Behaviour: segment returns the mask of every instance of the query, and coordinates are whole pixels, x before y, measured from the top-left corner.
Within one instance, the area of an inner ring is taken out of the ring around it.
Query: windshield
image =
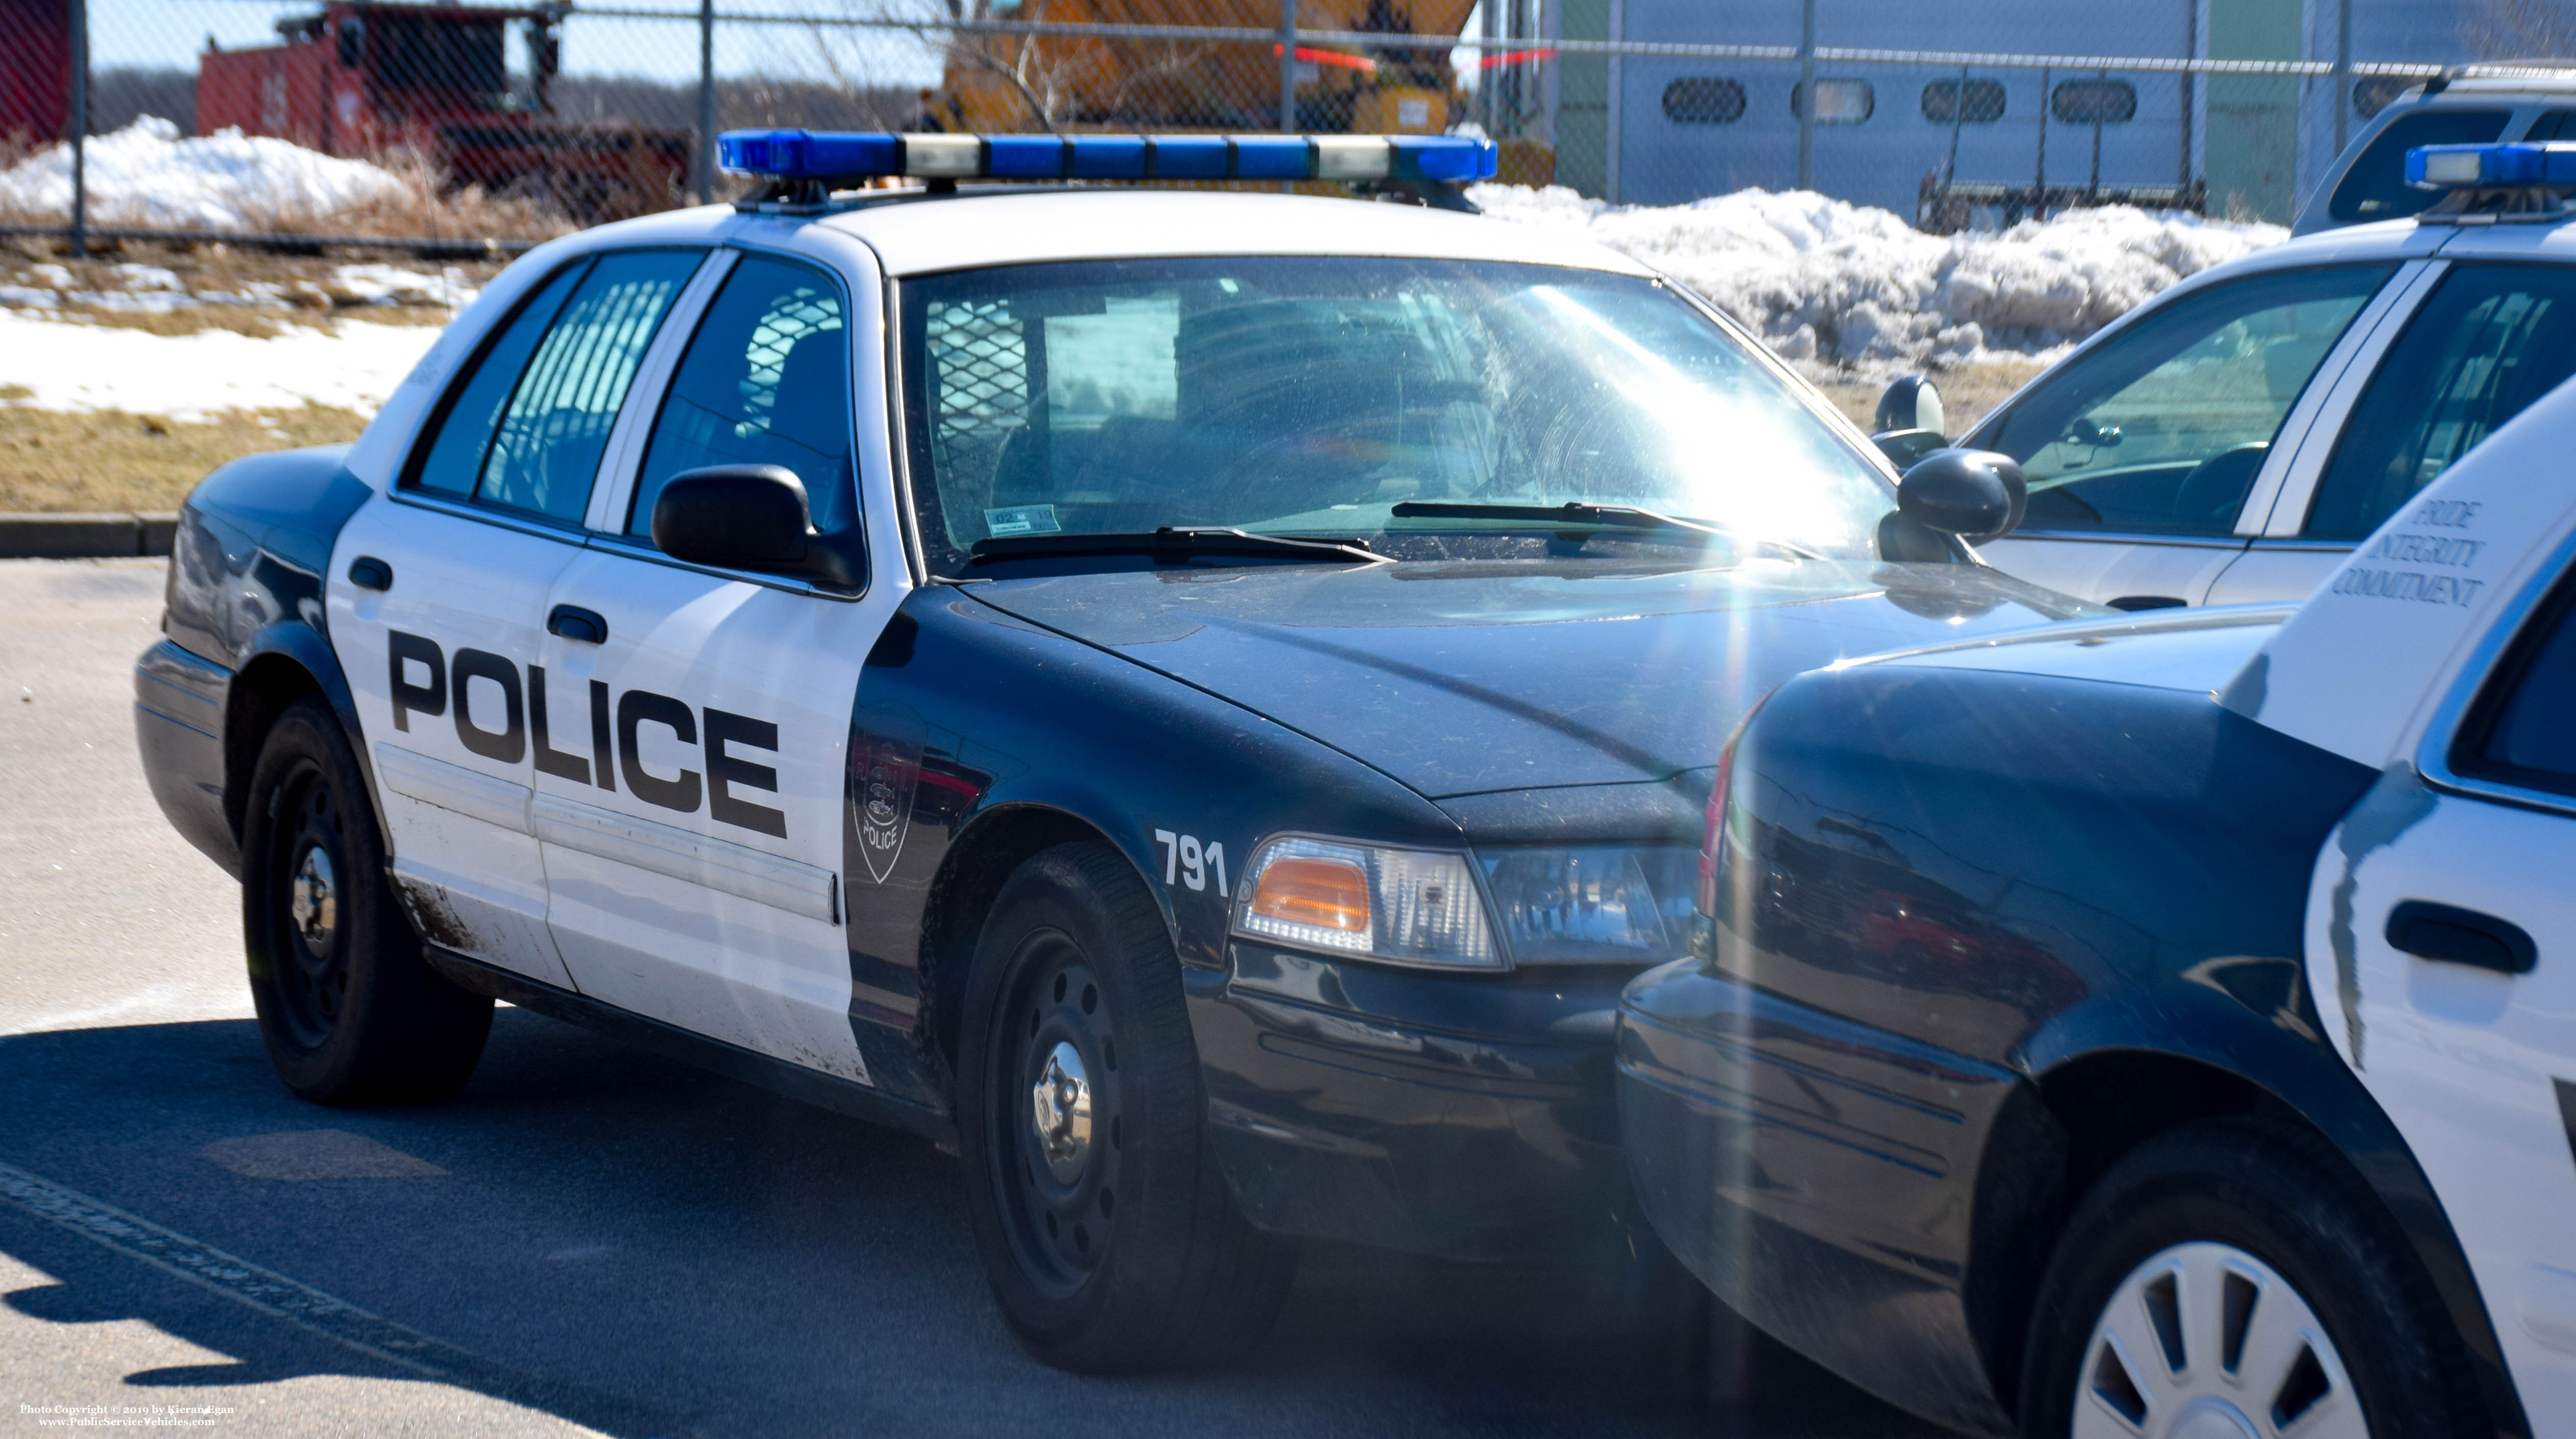
[[[1739,539],[1731,554],[1764,544],[1839,558],[1875,558],[1877,525],[1894,507],[1893,487],[1787,382],[1717,324],[1657,283],[1635,277],[1520,265],[1342,257],[1193,259],[1027,266],[936,276],[903,285],[904,369],[914,495],[933,569],[954,574],[977,541],[1015,536],[1138,532],[1166,526],[1225,526],[1278,535],[1366,537],[1383,553],[1452,556],[1535,521],[1400,513],[1396,506],[1630,506],[1690,520]]]

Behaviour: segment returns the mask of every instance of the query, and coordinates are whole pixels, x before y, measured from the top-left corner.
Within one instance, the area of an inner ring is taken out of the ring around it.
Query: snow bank
[[[205,228],[262,228],[280,221],[310,220],[407,193],[408,184],[394,173],[367,162],[324,155],[281,139],[244,136],[232,128],[208,137],[182,137],[173,122],[145,115],[126,128],[88,142],[85,180],[91,224]],[[0,173],[0,210],[68,215],[71,199],[71,150],[66,143],[37,154]]]
[[[1995,350],[2039,356],[2079,340],[2181,278],[2288,238],[2285,228],[2115,207],[2071,211],[1997,233],[1924,235],[1891,211],[1851,205],[1813,192],[1742,191],[1673,207],[1612,207],[1565,189],[1480,185],[1468,194],[1486,213],[1509,222],[1570,228],[1672,274],[1759,332],[1787,359],[1876,371],[1977,359]]]
[[[371,415],[442,332],[432,326],[395,326],[343,320],[328,329],[294,327],[278,338],[253,338],[220,329],[167,338],[136,329],[66,323],[0,310],[0,390],[17,385],[31,393],[16,403],[52,410],[118,410],[191,420],[224,410],[294,408],[309,402]]]

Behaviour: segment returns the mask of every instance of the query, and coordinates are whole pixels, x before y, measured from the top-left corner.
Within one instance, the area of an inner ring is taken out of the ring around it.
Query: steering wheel
[[[2241,504],[2268,452],[2268,440],[2238,444],[2206,457],[2185,475],[2176,493],[2175,509],[2177,518],[2231,522],[2234,516],[2224,513],[2230,506]]]

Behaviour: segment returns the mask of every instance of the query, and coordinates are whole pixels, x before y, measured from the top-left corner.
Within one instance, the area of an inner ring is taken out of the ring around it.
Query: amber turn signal
[[[1341,933],[1366,935],[1372,926],[1368,879],[1359,865],[1345,860],[1304,856],[1286,856],[1272,861],[1262,872],[1248,907],[1251,916]]]

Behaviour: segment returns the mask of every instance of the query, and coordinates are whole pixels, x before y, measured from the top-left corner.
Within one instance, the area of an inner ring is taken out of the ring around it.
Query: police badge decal
[[[875,883],[884,883],[896,864],[908,830],[923,752],[924,721],[908,708],[879,708],[864,713],[854,728],[848,784],[851,818],[858,849]]]

